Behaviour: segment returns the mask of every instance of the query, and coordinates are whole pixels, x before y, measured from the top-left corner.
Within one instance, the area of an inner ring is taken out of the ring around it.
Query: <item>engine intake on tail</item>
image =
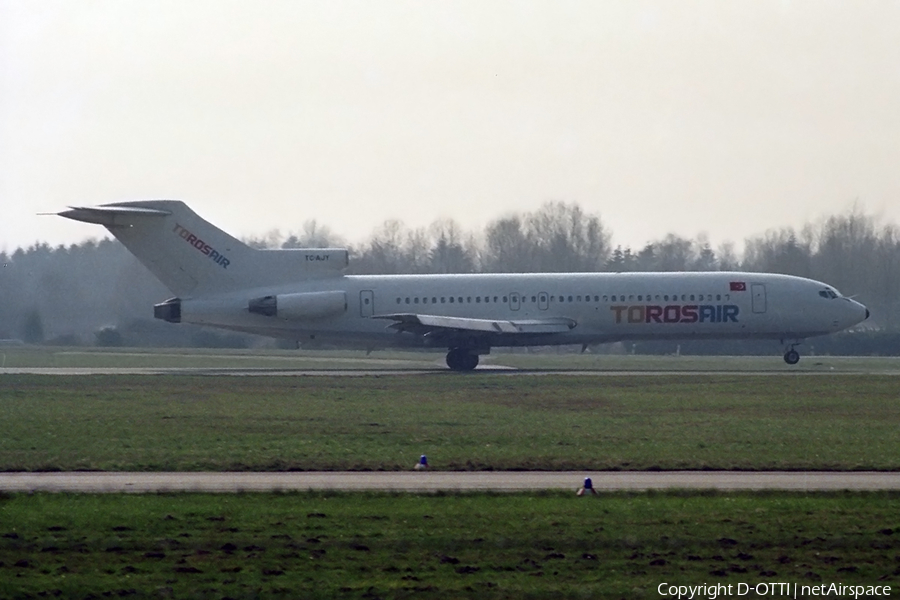
[[[342,291],[331,291],[270,295],[249,300],[248,308],[250,313],[287,320],[306,320],[319,319],[340,314],[347,310],[346,294]]]
[[[173,323],[181,323],[181,299],[176,297],[165,301],[165,302],[154,305],[154,318],[164,320]]]

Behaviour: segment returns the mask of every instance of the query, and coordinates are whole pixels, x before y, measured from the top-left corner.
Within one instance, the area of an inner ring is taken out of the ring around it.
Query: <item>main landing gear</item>
[[[446,359],[446,363],[451,370],[458,371],[470,371],[475,369],[479,361],[478,355],[463,348],[452,348],[448,353]]]

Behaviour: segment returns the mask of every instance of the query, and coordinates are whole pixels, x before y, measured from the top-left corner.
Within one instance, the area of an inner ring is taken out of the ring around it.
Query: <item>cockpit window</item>
[[[831,299],[837,298],[838,296],[835,291],[834,291],[830,289],[819,290],[819,295],[824,298]]]

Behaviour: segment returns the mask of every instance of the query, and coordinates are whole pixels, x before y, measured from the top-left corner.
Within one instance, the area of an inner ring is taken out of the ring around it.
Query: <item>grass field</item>
[[[0,470],[395,470],[412,468],[420,454],[427,454],[434,469],[448,470],[521,469],[563,470],[652,469],[861,469],[894,470],[900,468],[900,408],[897,377],[873,375],[645,375],[589,377],[434,373],[411,376],[353,377],[74,376],[0,375]]]
[[[896,586],[900,578],[900,521],[896,508],[899,496],[889,493],[850,494],[606,494],[597,498],[577,498],[572,494],[480,494],[414,495],[293,493],[220,495],[8,495],[0,498],[0,598],[66,597],[199,598],[615,598],[658,597],[657,586],[662,582],[678,585],[796,582],[804,586],[831,583]]]
[[[436,469],[900,469],[900,379],[897,359],[808,358],[789,374],[779,358],[616,357],[510,354],[489,357],[493,363],[538,370],[650,371],[620,376],[435,372],[443,359],[437,355],[336,353],[1,349],[0,367],[77,367],[411,371],[411,375],[239,377],[188,374],[63,376],[0,374],[0,470],[164,470],[409,469],[424,452]],[[90,495],[52,494],[0,495],[0,598],[479,598],[658,598],[658,584],[685,585],[790,582],[809,586],[834,583],[897,586],[900,579],[900,524],[897,493],[643,493],[607,493],[591,499],[557,492],[520,494],[415,494],[337,493]]]

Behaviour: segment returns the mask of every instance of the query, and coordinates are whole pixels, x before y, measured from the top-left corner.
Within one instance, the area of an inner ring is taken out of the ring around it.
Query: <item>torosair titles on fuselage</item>
[[[344,276],[349,254],[345,249],[256,250],[203,220],[180,201],[161,200],[117,203],[93,207],[73,207],[58,214],[69,218],[106,226],[176,297],[155,306],[155,317],[169,321],[191,323],[296,340],[303,344],[324,344],[366,348],[409,347],[447,349],[447,363],[453,370],[471,370],[491,347],[576,344],[584,345],[625,340],[668,339],[773,339],[783,345],[785,361],[793,365],[800,359],[795,347],[805,338],[844,330],[868,318],[868,309],[822,282],[778,274],[731,272],[418,275]]]

